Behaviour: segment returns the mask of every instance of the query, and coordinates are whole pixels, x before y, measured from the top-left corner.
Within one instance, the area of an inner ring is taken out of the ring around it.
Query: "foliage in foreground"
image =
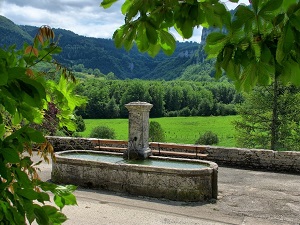
[[[300,2],[296,0],[249,0],[250,7],[240,4],[236,8],[232,14],[227,9],[224,3],[217,0],[191,1],[174,1],[164,0],[160,1],[126,0],[122,5],[121,10],[125,18],[123,25],[115,31],[113,38],[117,47],[123,47],[128,50],[132,48],[135,42],[140,52],[147,52],[154,57],[161,50],[168,54],[172,54],[176,47],[176,42],[169,29],[174,27],[178,34],[187,39],[193,35],[193,29],[198,26],[219,28],[220,32],[213,32],[207,36],[205,50],[210,58],[216,58],[216,76],[220,76],[225,71],[227,76],[235,82],[237,87],[241,89],[250,90],[256,85],[270,85],[275,76],[286,82],[290,81],[294,84],[300,84],[300,38],[300,28],[299,24],[300,16]],[[103,8],[108,8],[118,0],[104,0],[100,3]],[[239,0],[229,0],[238,4]],[[226,34],[221,31],[226,30]]]
[[[75,189],[73,185],[61,186],[41,181],[38,176],[37,171],[37,166],[42,162],[34,163],[30,157],[35,149],[44,160],[49,161],[47,156],[49,152],[53,158],[53,148],[46,140],[41,132],[33,128],[35,124],[41,124],[44,119],[44,111],[48,109],[49,103],[54,103],[59,111],[57,115],[58,119],[58,125],[61,127],[65,126],[71,130],[75,130],[75,125],[71,119],[73,117],[72,113],[75,107],[83,103],[82,99],[73,93],[72,82],[69,81],[70,76],[65,69],[61,68],[59,64],[53,62],[52,55],[60,52],[61,50],[57,45],[53,32],[49,27],[45,26],[39,29],[39,33],[36,36],[32,45],[25,44],[23,48],[17,51],[13,46],[7,49],[0,49],[0,169],[0,218],[1,224],[8,224],[15,225],[30,223],[35,221],[39,224],[62,224],[67,218],[60,210],[66,205],[73,205],[77,203],[75,197],[72,193]],[[57,71],[61,76],[59,83],[50,80],[46,80],[44,74],[35,69],[35,65],[42,61],[56,64]],[[50,201],[49,191],[53,193],[55,206],[46,203]]]

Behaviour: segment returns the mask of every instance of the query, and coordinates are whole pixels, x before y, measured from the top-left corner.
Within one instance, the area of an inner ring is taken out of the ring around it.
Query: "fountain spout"
[[[125,105],[129,112],[129,136],[128,147],[123,156],[124,159],[145,159],[152,155],[151,149],[149,147],[149,112],[153,105],[149,103],[145,102],[141,102],[132,102]]]

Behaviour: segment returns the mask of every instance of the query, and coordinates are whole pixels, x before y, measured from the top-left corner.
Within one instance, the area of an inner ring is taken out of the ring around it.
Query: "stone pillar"
[[[123,156],[125,160],[126,159],[144,159],[148,158],[148,156],[152,154],[149,145],[149,112],[153,105],[149,103],[145,102],[141,102],[132,102],[125,105],[129,112],[129,134],[128,147]]]

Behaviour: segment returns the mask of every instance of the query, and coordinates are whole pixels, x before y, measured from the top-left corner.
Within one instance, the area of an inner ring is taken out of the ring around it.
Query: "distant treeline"
[[[144,101],[154,104],[150,112],[150,117],[161,117],[165,116],[169,117],[182,116],[236,115],[236,111],[235,104],[243,102],[242,95],[236,91],[234,85],[226,80],[219,82],[170,81],[155,81],[133,80],[111,80],[85,79],[82,83],[78,85],[77,90],[78,94],[83,95],[88,97],[88,103],[84,109],[78,109],[77,114],[85,118],[124,118],[128,117],[128,111],[124,105],[133,101]]]

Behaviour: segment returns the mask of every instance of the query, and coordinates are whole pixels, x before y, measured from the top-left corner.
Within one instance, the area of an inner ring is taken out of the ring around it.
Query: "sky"
[[[4,16],[18,25],[30,25],[39,27],[43,25],[48,25],[53,28],[60,28],[72,31],[77,34],[89,37],[106,38],[112,38],[113,32],[122,25],[124,21],[124,17],[121,12],[122,0],[117,2],[110,8],[105,10],[100,7],[101,0],[0,0],[0,15]],[[187,40],[188,41],[201,42],[201,28],[199,28],[194,30],[193,37]],[[227,8],[231,9],[235,8],[236,4],[230,3],[226,0]],[[186,41],[177,35],[174,31],[174,35],[178,41]],[[248,3],[248,0],[240,0],[244,3]]]

